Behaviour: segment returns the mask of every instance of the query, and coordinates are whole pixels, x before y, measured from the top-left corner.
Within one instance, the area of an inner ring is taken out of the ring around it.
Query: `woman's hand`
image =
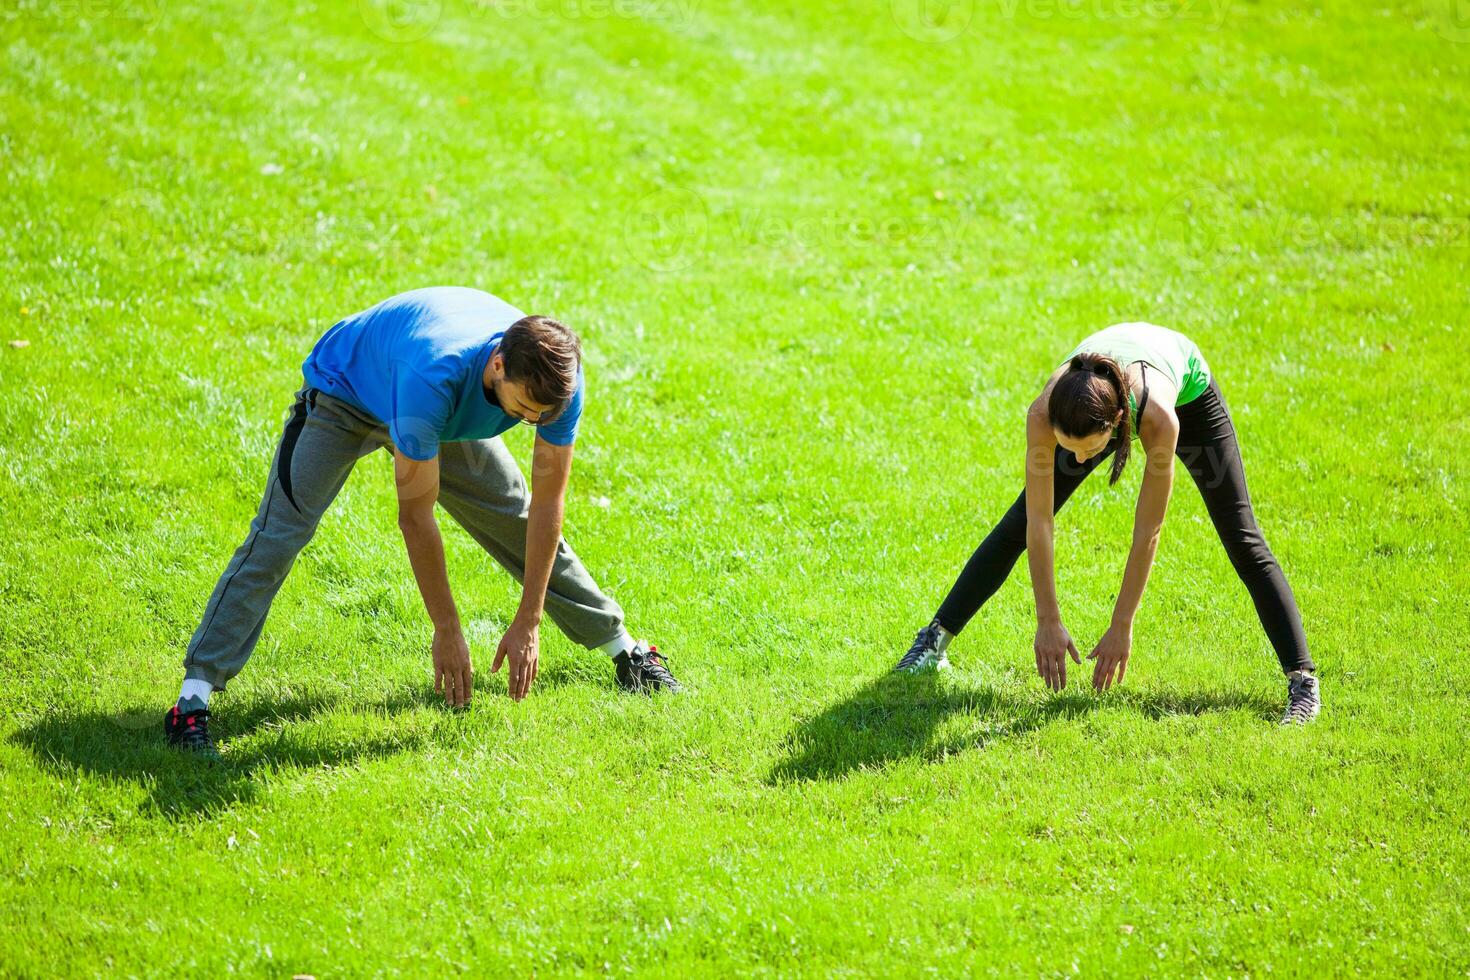
[[[1074,662],[1081,664],[1081,659],[1070,635],[1060,621],[1038,623],[1034,644],[1038,673],[1053,691],[1062,691],[1066,684],[1066,657],[1069,652]]]
[[[1089,655],[1088,659],[1095,661],[1093,684],[1096,691],[1104,691],[1110,688],[1114,682],[1122,683],[1131,648],[1131,624],[1123,624],[1113,623]]]

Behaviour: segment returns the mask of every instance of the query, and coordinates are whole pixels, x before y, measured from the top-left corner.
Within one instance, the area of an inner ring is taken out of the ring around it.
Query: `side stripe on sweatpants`
[[[291,464],[295,448],[307,419],[309,407],[315,408],[315,390],[309,390],[305,397],[297,399],[293,406],[292,415],[284,431],[278,458],[277,476],[285,496],[297,512],[301,514],[301,509],[295,498],[292,485]]]

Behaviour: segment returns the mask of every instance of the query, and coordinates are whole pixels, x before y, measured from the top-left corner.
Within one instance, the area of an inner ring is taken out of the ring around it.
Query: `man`
[[[381,447],[393,454],[399,523],[418,587],[433,625],[432,657],[436,688],[452,707],[467,705],[472,691],[472,662],[447,577],[434,504],[438,502],[487,552],[524,583],[516,617],[499,643],[491,672],[508,663],[509,694],[524,699],[536,677],[543,611],[572,640],[612,656],[619,685],[627,691],[680,690],[655,647],[634,641],[624,628],[622,609],[602,592],[559,534],[584,390],[580,343],[573,331],[549,317],[528,316],[487,293],[468,288],[438,287],[409,291],[340,321],[324,334],[303,364],[304,380],[279,444],[259,512],[219,581],[188,647],[181,697],[165,718],[166,740],[175,747],[213,753],[208,727],[208,699],[242,669],[258,640],[270,605],[292,564],[359,459]],[[499,435],[519,423],[536,426],[531,493]]]

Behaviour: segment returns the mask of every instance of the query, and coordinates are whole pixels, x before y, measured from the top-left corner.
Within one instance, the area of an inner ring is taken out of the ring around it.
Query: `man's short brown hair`
[[[580,340],[574,332],[559,321],[541,315],[531,315],[518,320],[507,329],[497,349],[504,361],[504,375],[507,380],[525,385],[529,398],[552,407],[543,417],[543,421],[553,420],[567,407],[576,391],[581,355]]]

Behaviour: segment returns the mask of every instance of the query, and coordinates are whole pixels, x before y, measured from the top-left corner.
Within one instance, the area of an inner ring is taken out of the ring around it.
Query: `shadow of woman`
[[[1022,735],[1059,719],[1077,718],[1101,707],[1124,705],[1151,719],[1223,711],[1246,710],[1263,719],[1272,719],[1279,707],[1260,695],[1231,692],[1118,689],[1100,697],[1081,685],[1059,694],[1036,699],[1020,698],[988,686],[965,687],[933,673],[916,675],[889,673],[865,685],[849,697],[800,722],[786,738],[786,756],[774,765],[766,780],[771,783],[836,779],[854,770],[879,768],[901,758],[918,757],[930,762],[982,748],[994,740]],[[934,733],[946,718],[959,714],[975,717],[966,732],[935,740]]]
[[[132,782],[146,788],[157,811],[170,820],[207,813],[256,797],[258,771],[289,767],[337,766],[365,758],[384,757],[416,747],[428,737],[424,726],[391,726],[334,737],[316,732],[296,738],[290,728],[337,707],[336,697],[314,694],[283,699],[261,698],[225,708],[212,719],[212,730],[230,742],[222,758],[212,759],[176,752],[163,743],[161,709],[130,707],[112,713],[52,711],[10,735],[10,740],[31,751],[42,767],[63,779],[77,772]],[[437,703],[431,690],[398,693],[377,704],[351,705],[355,715],[395,715]],[[279,737],[261,738],[273,730]]]

